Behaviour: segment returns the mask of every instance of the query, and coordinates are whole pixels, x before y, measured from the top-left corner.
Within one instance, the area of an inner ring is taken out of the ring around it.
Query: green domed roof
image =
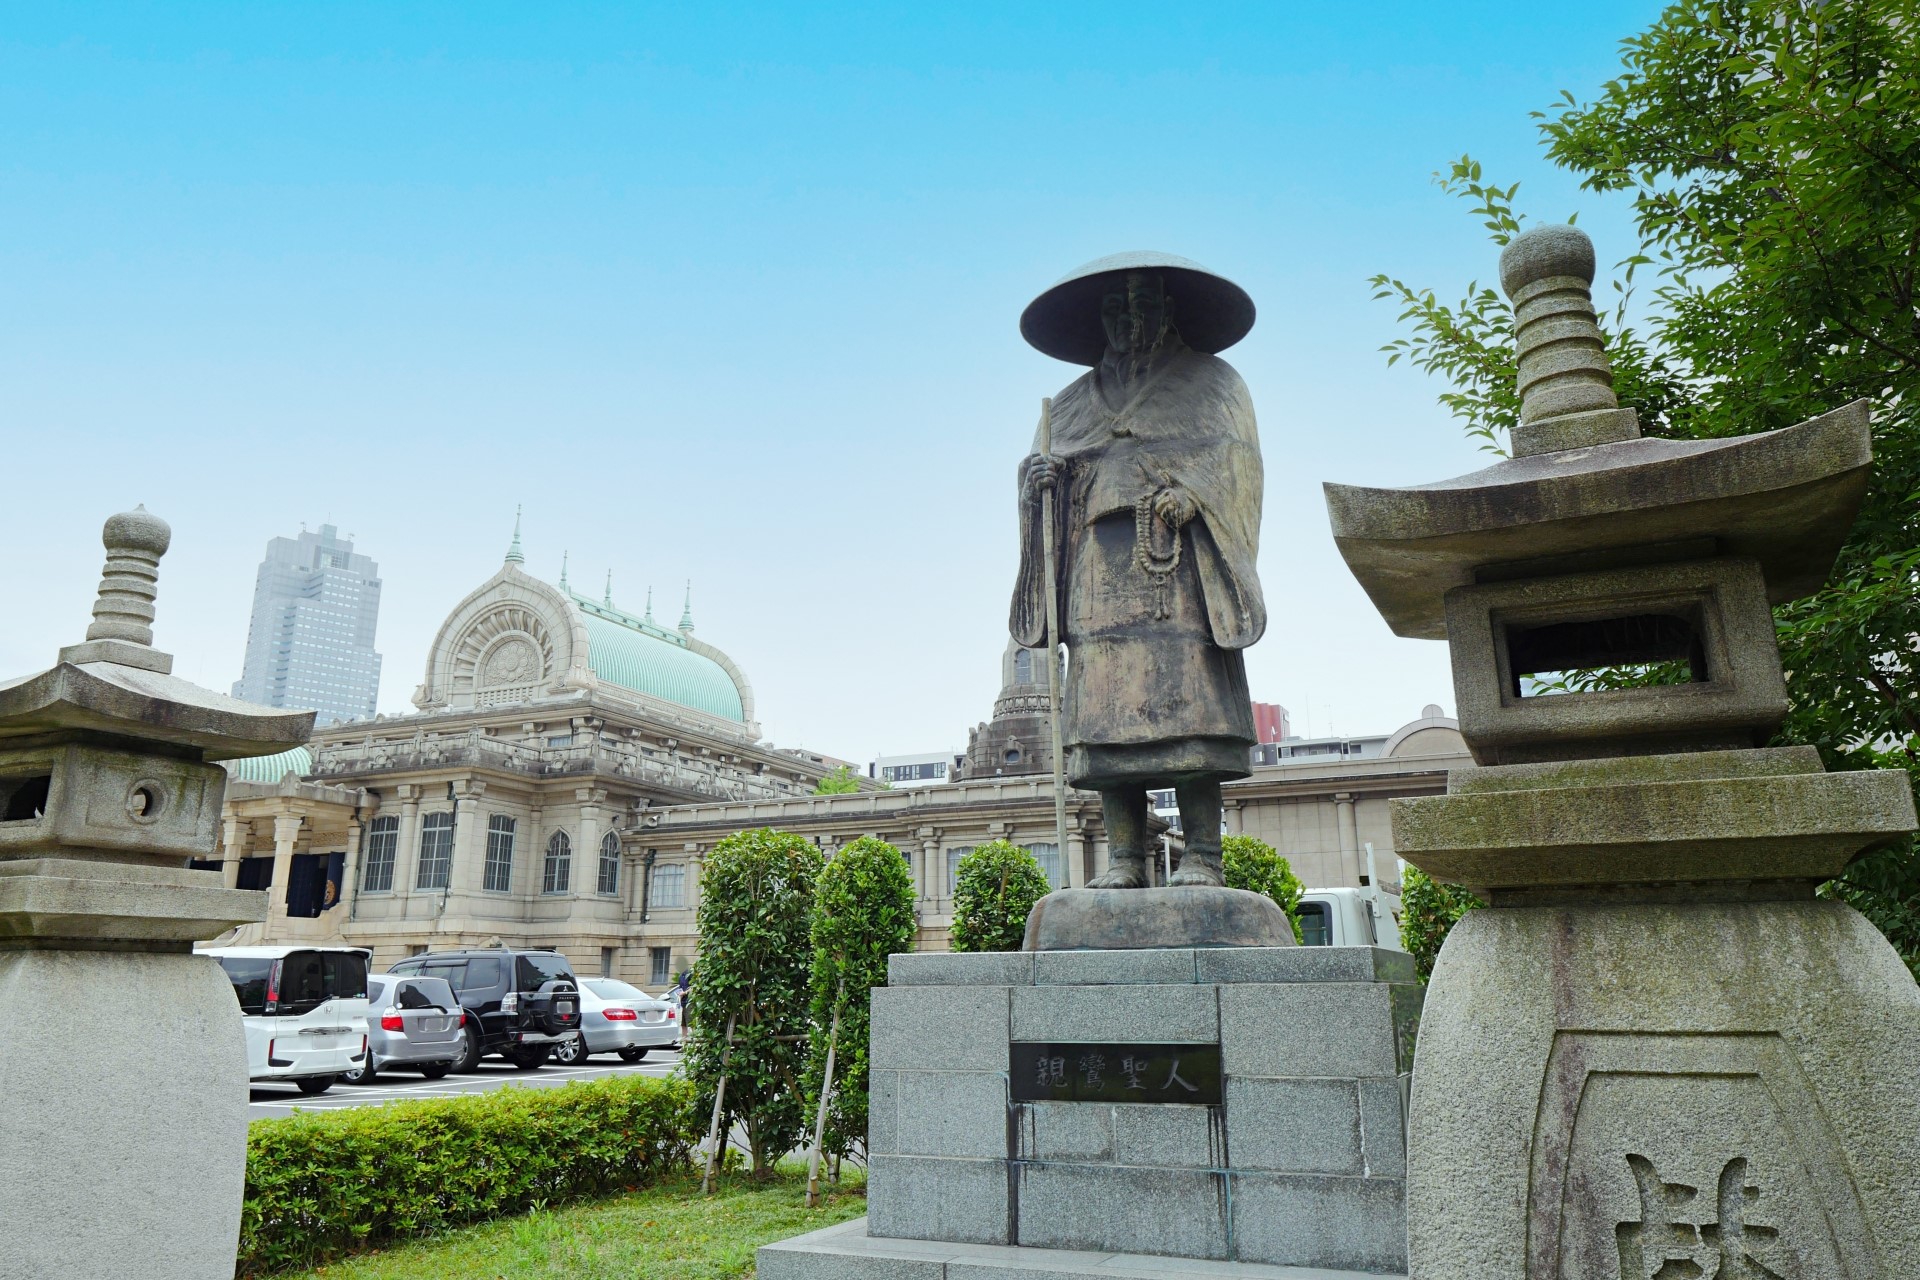
[[[222,761],[232,780],[273,784],[278,783],[287,772],[303,777],[313,770],[313,758],[309,748],[302,746],[272,755]]]
[[[713,659],[693,650],[687,638],[570,591],[569,595],[583,616],[588,639],[588,659],[591,669],[602,681],[736,722],[747,720],[740,691],[726,669]]]

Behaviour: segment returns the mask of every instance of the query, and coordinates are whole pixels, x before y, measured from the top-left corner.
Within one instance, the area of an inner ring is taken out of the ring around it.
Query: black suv
[[[566,958],[554,950],[483,949],[424,953],[394,963],[390,973],[442,978],[451,986],[466,1014],[463,1053],[453,1066],[456,1071],[472,1072],[483,1056],[497,1053],[522,1070],[534,1070],[545,1063],[554,1046],[580,1030],[582,1017],[578,981]]]

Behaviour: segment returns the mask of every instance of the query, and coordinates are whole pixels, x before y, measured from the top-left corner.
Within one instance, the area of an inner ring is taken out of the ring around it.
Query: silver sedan
[[[623,981],[607,978],[589,978],[581,981],[582,1031],[555,1047],[553,1059],[563,1064],[582,1063],[592,1053],[616,1052],[625,1062],[640,1062],[652,1048],[678,1047],[681,1040],[678,1004],[653,997]]]
[[[368,1054],[365,1067],[345,1073],[341,1078],[352,1084],[371,1084],[379,1071],[395,1067],[419,1070],[428,1080],[445,1076],[463,1049],[463,1012],[447,981],[439,978],[387,974],[368,977]]]

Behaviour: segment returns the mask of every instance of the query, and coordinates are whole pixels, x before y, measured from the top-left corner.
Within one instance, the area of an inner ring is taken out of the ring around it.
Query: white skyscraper
[[[317,533],[303,531],[297,538],[273,538],[259,569],[242,678],[233,687],[233,696],[275,707],[316,710],[318,724],[375,715],[381,659],[374,646],[381,587],[377,563],[368,556],[355,554],[351,542],[340,538],[334,525],[322,525]]]

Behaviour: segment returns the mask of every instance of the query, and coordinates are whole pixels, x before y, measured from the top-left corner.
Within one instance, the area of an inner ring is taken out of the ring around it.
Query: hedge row
[[[433,1231],[637,1186],[688,1163],[690,1090],[684,1082],[632,1076],[551,1088],[508,1088],[485,1094],[308,1113],[251,1125],[238,1268],[241,1276],[314,1265],[342,1254]]]

